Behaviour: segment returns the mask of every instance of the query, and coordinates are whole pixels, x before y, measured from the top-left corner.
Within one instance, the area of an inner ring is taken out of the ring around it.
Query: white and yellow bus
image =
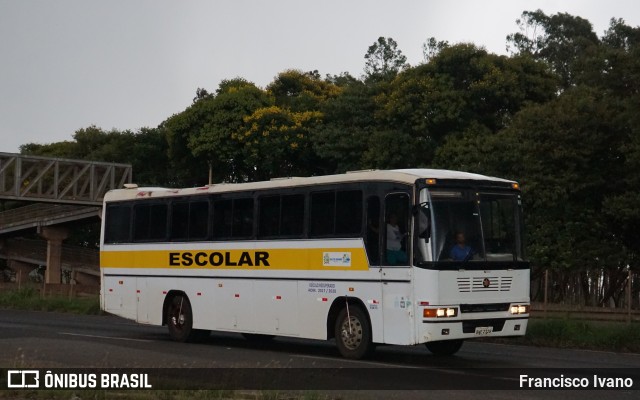
[[[132,187],[108,192],[104,199],[101,242],[101,306],[104,311],[146,324],[167,325],[171,337],[177,341],[191,341],[207,336],[211,330],[240,332],[249,339],[266,339],[277,335],[325,340],[335,338],[340,353],[347,358],[363,358],[378,344],[413,345],[424,343],[433,354],[446,355],[456,353],[467,338],[525,335],[529,314],[529,265],[523,257],[520,191],[517,182],[468,173],[427,168],[383,171],[363,171],[329,176],[277,179],[263,182],[213,185],[186,189],[142,188]]]

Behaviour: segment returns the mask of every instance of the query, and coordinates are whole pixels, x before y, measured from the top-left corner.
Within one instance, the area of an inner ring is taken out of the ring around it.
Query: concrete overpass
[[[75,221],[97,217],[100,217],[102,207],[54,204],[37,203],[17,208],[2,212],[0,212],[0,235],[21,231],[32,228],[40,230],[44,227],[49,227],[56,226]]]
[[[0,200],[28,201],[34,204],[5,211],[0,213],[0,238],[3,242],[0,258],[19,261],[16,256],[17,252],[11,248],[16,242],[7,239],[29,229],[35,228],[38,234],[47,241],[45,283],[60,283],[63,253],[62,243],[68,236],[67,224],[100,216],[102,201],[107,191],[122,187],[132,179],[132,166],[127,164],[111,163],[32,156],[8,153],[0,153]],[[26,242],[21,242],[21,252],[28,252],[24,247]]]

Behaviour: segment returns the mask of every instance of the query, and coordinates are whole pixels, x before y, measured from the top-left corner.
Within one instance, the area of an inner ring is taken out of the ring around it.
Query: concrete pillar
[[[47,240],[47,253],[45,277],[45,283],[61,283],[61,267],[62,245],[62,241],[66,239],[69,233],[66,228],[50,226],[51,227],[42,227],[39,231],[40,236]]]

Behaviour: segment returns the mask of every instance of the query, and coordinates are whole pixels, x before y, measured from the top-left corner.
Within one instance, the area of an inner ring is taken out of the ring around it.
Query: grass
[[[53,296],[44,298],[40,296],[39,292],[33,288],[22,288],[24,289],[0,291],[0,308],[39,311],[48,311],[65,312],[79,314],[91,314],[93,315],[101,313],[98,296],[87,298],[69,298],[65,296]]]
[[[564,319],[549,319],[545,320],[531,319],[529,322],[526,336],[515,341],[525,344],[548,347],[602,350],[621,352],[640,352],[640,325],[635,323],[591,321]]]

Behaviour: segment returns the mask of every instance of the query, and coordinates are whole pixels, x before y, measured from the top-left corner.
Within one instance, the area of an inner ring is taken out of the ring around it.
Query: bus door
[[[149,305],[148,300],[152,297],[147,285],[149,279],[144,279],[136,278],[136,300],[137,316],[136,321],[142,323],[147,323],[150,321],[149,314]]]
[[[410,344],[414,343],[412,308],[414,299],[411,298],[412,288],[411,274],[412,270],[410,261],[412,229],[411,218],[411,200],[408,192],[395,191],[386,193],[384,200],[383,215],[384,219],[381,231],[381,246],[380,271],[381,275],[384,336],[385,343],[396,344]]]

